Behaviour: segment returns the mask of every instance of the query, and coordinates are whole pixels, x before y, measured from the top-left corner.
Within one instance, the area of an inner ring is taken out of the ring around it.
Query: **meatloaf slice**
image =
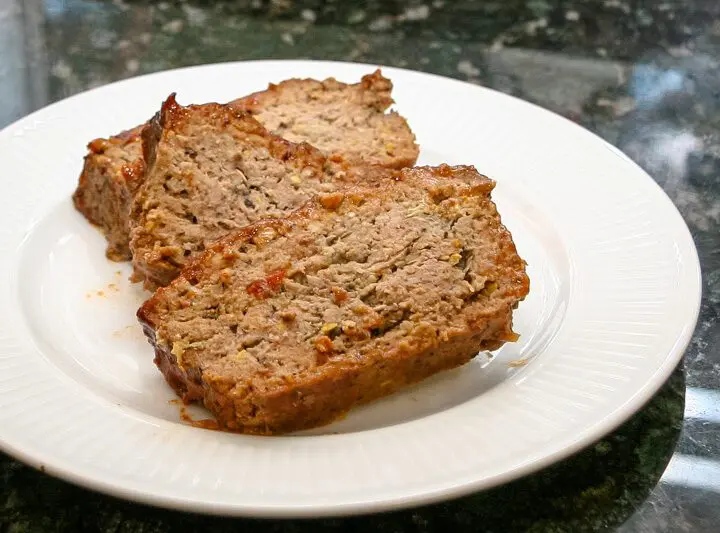
[[[143,178],[144,167],[140,136],[142,125],[107,139],[99,138],[88,143],[88,152],[84,159],[83,169],[76,189],[72,197],[75,206],[90,222],[103,230],[107,240],[106,257],[116,261],[130,260],[130,253],[128,239],[128,224],[129,206],[133,195]]]
[[[317,147],[327,155],[347,154],[347,159],[356,162],[362,160],[388,167],[395,167],[414,164],[418,156],[418,149],[412,132],[403,118],[396,113],[384,113],[393,101],[391,97],[392,83],[377,71],[355,84],[343,84],[331,78],[323,81],[308,79],[293,79],[271,86],[266,90],[235,101],[236,106],[253,114],[282,136],[285,132],[292,141],[317,143]],[[97,139],[91,142],[80,179],[73,197],[76,208],[91,222],[102,229],[108,241],[106,256],[117,261],[130,260],[128,215],[132,197],[143,178],[142,142],[140,138],[141,126],[107,139]]]
[[[308,142],[329,156],[339,155],[353,163],[366,163],[398,168],[414,165],[419,155],[419,149],[414,136],[405,119],[395,112],[385,112],[394,102],[391,95],[393,83],[378,70],[361,78],[360,83],[349,85],[330,78],[321,81],[310,79],[293,79],[270,85],[267,90],[247,96],[233,103],[251,112],[268,130],[293,142]]]
[[[212,104],[180,106],[172,95],[163,105],[162,109],[143,132],[144,157],[146,164],[145,180],[135,195],[130,214],[131,249],[135,280],[145,280],[146,289],[153,289],[167,284],[179,273],[182,267],[210,243],[265,216],[282,216],[299,207],[317,192],[334,190],[339,182],[355,175],[340,162],[330,163],[318,150],[305,143],[295,144],[269,133],[250,114],[228,105]],[[388,173],[393,171],[378,168],[378,172]]]
[[[347,187],[343,192],[320,194],[287,218],[259,221],[214,243],[168,286],[158,290],[136,313],[156,353],[155,362],[170,385],[187,402],[202,401],[223,427],[250,433],[273,434],[310,428],[332,421],[354,406],[384,396],[445,369],[465,364],[481,350],[492,350],[518,338],[512,328],[512,311],[530,290],[524,263],[490,198],[494,182],[478,174],[473,167],[440,167],[403,170],[398,182],[388,181],[375,189]]]

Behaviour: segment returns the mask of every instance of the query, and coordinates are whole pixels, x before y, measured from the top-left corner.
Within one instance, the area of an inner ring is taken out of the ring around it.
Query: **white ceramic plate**
[[[357,410],[339,423],[301,435],[270,438],[235,435],[194,428],[182,422],[172,393],[153,364],[153,355],[133,315],[146,294],[128,282],[129,267],[104,259],[104,238],[72,208],[71,199],[88,141],[139,124],[151,116],[170,92],[177,91],[180,103],[229,100],[289,77],[328,77],[354,82],[374,68],[368,65],[299,61],[271,61],[213,65],[148,75],[92,90],[44,108],[0,132],[0,157],[4,179],[0,205],[0,441],[3,450],[51,474],[114,495],[175,508],[230,515],[279,516],[315,516],[377,511],[436,501],[493,486],[546,466],[593,442],[628,418],[659,388],[680,359],[695,326],[701,290],[699,264],[691,236],[676,209],[654,181],[616,149],[571,122],[525,102],[480,87],[422,73],[383,68],[395,85],[396,108],[407,117],[422,147],[421,163],[472,164],[498,181],[494,197],[523,257],[528,261],[532,292],[516,313],[515,323],[522,340],[502,349],[491,359],[481,356],[463,368],[438,376],[401,394]]]

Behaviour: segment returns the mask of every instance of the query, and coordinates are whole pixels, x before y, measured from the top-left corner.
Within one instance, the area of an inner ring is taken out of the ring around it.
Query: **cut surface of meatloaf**
[[[235,101],[234,105],[251,113],[269,128],[295,142],[317,143],[317,147],[327,156],[346,155],[346,159],[354,163],[362,161],[389,167],[409,166],[414,164],[418,156],[418,149],[412,132],[404,119],[396,113],[385,113],[392,102],[392,83],[378,71],[362,78],[361,83],[345,84],[331,78],[323,81],[308,79],[292,79],[271,86],[266,90]],[[144,124],[128,131],[107,139],[96,139],[89,144],[82,173],[73,197],[76,208],[91,222],[103,230],[108,241],[106,256],[117,261],[130,260],[128,216],[132,197],[143,178],[142,144],[140,134]]]
[[[145,180],[135,195],[130,214],[130,243],[135,281],[144,280],[146,288],[153,290],[170,282],[182,268],[210,243],[231,232],[267,216],[282,216],[298,208],[315,193],[337,189],[338,184],[355,176],[353,169],[339,161],[331,162],[315,148],[305,143],[296,144],[269,133],[249,114],[229,105],[211,104],[180,106],[171,95],[143,133],[144,158],[146,162]],[[375,166],[374,171],[383,175],[398,172]]]
[[[106,256],[116,262],[131,259],[128,240],[128,224],[129,208],[132,197],[143,178],[144,166],[142,155],[141,133],[142,125],[107,139],[98,138],[88,143],[88,152],[84,159],[83,169],[72,197],[76,209],[81,213],[93,224],[103,230],[107,241]]]
[[[155,351],[155,362],[170,385],[187,402],[202,401],[222,427],[249,433],[277,434],[320,426],[334,420],[355,406],[385,396],[441,371],[465,364],[481,350],[493,350],[517,338],[512,327],[512,311],[530,290],[523,262],[489,195],[495,183],[469,167],[440,166],[403,170],[398,181],[387,181],[374,189],[350,187],[341,192],[320,194],[286,218],[260,221],[214,243],[168,286],[159,289],[136,313]]]
[[[238,100],[232,103],[250,112],[270,131],[293,142],[308,142],[328,156],[339,155],[352,163],[375,164],[395,168],[401,168],[414,165],[419,155],[419,150],[414,137],[405,119],[395,112],[385,112],[394,102],[391,95],[393,86],[391,80],[385,78],[378,70],[363,77],[360,83],[349,85],[331,78],[321,81],[310,79],[293,79],[269,86],[266,90]]]

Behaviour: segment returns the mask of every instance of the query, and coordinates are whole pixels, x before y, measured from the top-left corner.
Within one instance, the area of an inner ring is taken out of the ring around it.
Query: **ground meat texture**
[[[74,205],[91,223],[99,227],[105,235],[107,240],[106,256],[115,261],[123,261],[131,259],[128,238],[128,225],[129,207],[132,196],[142,181],[144,173],[140,136],[142,126],[107,139],[96,139],[89,143],[78,185],[73,195]]]
[[[395,112],[384,112],[394,103],[391,95],[393,84],[378,71],[363,77],[360,83],[348,85],[331,78],[321,81],[309,79],[291,79],[276,85],[270,85],[268,89],[236,101],[235,104],[252,113],[268,130],[293,142],[308,142],[330,157],[338,155],[351,162],[375,164],[396,168],[414,165],[420,152],[414,137],[405,119]]]
[[[319,151],[306,143],[296,144],[269,133],[249,114],[229,105],[209,104],[182,107],[172,95],[142,134],[146,169],[145,180],[134,197],[130,213],[131,249],[135,280],[144,280],[146,288],[151,289],[168,284],[187,263],[214,241],[261,218],[283,216],[298,208],[314,194],[333,191],[347,182],[357,179],[389,179],[396,171],[378,167],[361,173],[343,161],[330,161]]]
[[[187,401],[203,401],[223,427],[250,433],[277,434],[324,425],[361,403],[385,396],[441,371],[464,364],[482,350],[492,350],[518,338],[512,328],[512,311],[530,290],[523,262],[490,197],[494,183],[471,168],[442,166],[403,170],[399,179],[371,189],[359,186],[333,193],[318,195],[288,217],[258,222],[228,236],[209,247],[168,286],[157,291],[137,313],[156,352],[156,362],[171,386]]]
[[[343,84],[331,78],[325,80],[299,79],[287,80],[262,91],[234,101],[233,106],[250,113],[272,131],[297,143],[305,141],[316,145],[324,155],[330,158],[341,157],[354,164],[368,163],[395,168],[413,165],[418,157],[418,147],[412,132],[403,118],[396,113],[385,113],[392,102],[392,83],[378,71],[362,78],[361,82],[354,84]],[[73,198],[76,208],[92,223],[102,230],[108,242],[106,256],[112,260],[123,261],[132,259],[129,244],[129,215],[132,199],[138,187],[144,181],[144,163],[140,133],[146,123],[107,139],[96,139],[89,144],[82,172]],[[248,198],[244,200],[248,207],[252,207],[252,201]]]

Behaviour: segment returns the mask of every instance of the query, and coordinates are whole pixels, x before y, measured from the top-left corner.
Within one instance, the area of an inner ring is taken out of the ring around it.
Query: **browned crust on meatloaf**
[[[414,135],[404,118],[394,111],[385,113],[394,102],[392,95],[393,83],[378,70],[364,76],[357,84],[345,84],[331,77],[321,81],[310,79],[290,79],[277,84],[270,84],[266,90],[235,100],[232,104],[252,113],[268,130],[293,142],[309,142],[329,157],[340,156],[354,164],[373,164],[397,169],[415,165],[419,154],[419,148]],[[304,109],[304,113],[295,112],[296,107]]]
[[[144,165],[141,155],[141,145],[140,136],[142,125],[107,139],[99,138],[88,143],[88,152],[84,159],[83,169],[72,197],[76,209],[85,216],[87,220],[101,229],[107,238],[106,256],[113,261],[123,261],[131,259],[128,240],[128,223],[129,207],[132,196],[143,179]]]
[[[478,175],[472,167],[424,167],[402,171],[397,184],[387,180],[372,191],[359,187],[317,197],[286,218],[261,221],[225,237],[211,246],[181,273],[169,286],[159,289],[138,311],[137,315],[155,351],[155,362],[169,384],[185,402],[201,401],[216,417],[221,427],[248,433],[277,434],[306,429],[329,423],[355,406],[390,394],[444,370],[465,364],[481,350],[493,350],[517,338],[512,329],[512,311],[528,293],[529,283],[524,262],[518,255],[510,234],[503,225],[489,197],[494,182]],[[379,196],[392,203],[394,197],[393,188],[403,186],[426,190],[433,203],[452,211],[458,203],[478,201],[487,220],[488,238],[495,250],[491,255],[496,264],[482,266],[497,274],[498,284],[489,291],[487,285],[444,325],[414,320],[411,315],[402,336],[390,338],[390,344],[363,351],[361,344],[357,352],[330,355],[315,366],[297,375],[264,375],[248,387],[240,387],[233,376],[214,373],[202,363],[201,352],[175,352],[175,341],[157,335],[175,309],[185,308],[180,293],[202,285],[234,261],[238,250],[252,244],[258,250],[328,217],[336,210],[352,209]],[[183,362],[174,354],[183,355]]]
[[[319,148],[329,156],[336,155],[338,142],[344,144],[349,160],[357,164],[360,160],[389,167],[409,166],[415,163],[418,153],[413,134],[404,119],[395,113],[384,113],[393,102],[391,97],[392,83],[378,72],[364,76],[357,84],[343,84],[331,78],[321,81],[309,79],[293,79],[270,85],[268,89],[237,100],[233,104],[251,113],[258,119],[274,122],[272,111],[295,102],[301,104],[287,116],[288,121],[301,123],[311,131],[319,128],[325,137],[315,137]],[[144,165],[140,133],[147,123],[106,139],[94,139],[88,146],[89,150],[73,198],[76,208],[92,223],[102,230],[108,242],[106,256],[115,261],[130,260],[128,215],[132,198],[144,177]],[[378,142],[374,144],[368,141],[358,145],[341,122],[336,125],[322,120],[323,108],[312,104],[318,92],[325,92],[335,100],[347,104],[347,117],[368,123],[374,120],[374,127],[368,138],[377,138]],[[290,132],[293,142],[310,141],[307,135],[297,132]],[[387,132],[393,133],[395,141],[382,141]],[[281,136],[283,128],[276,122],[275,127]]]
[[[195,369],[183,370],[169,349],[161,345],[155,347],[155,362],[169,384],[185,403],[201,401],[216,418],[219,427],[227,430],[260,435],[277,435],[324,426],[339,419],[353,408],[393,394],[441,372],[462,366],[470,361],[481,351],[498,349],[503,342],[483,339],[486,333],[502,329],[509,319],[505,314],[487,319],[489,329],[475,335],[439,342],[432,330],[419,330],[414,338],[408,340],[404,348],[388,354],[375,354],[376,365],[370,372],[367,367],[352,366],[336,367],[329,371],[316,374],[304,382],[288,382],[286,388],[263,397],[245,398],[234,398],[229,394],[235,383],[216,380],[208,383],[202,380],[202,375]],[[257,412],[264,412],[263,424],[244,425],[240,420],[256,416]],[[152,343],[153,334],[148,326],[143,327]]]

